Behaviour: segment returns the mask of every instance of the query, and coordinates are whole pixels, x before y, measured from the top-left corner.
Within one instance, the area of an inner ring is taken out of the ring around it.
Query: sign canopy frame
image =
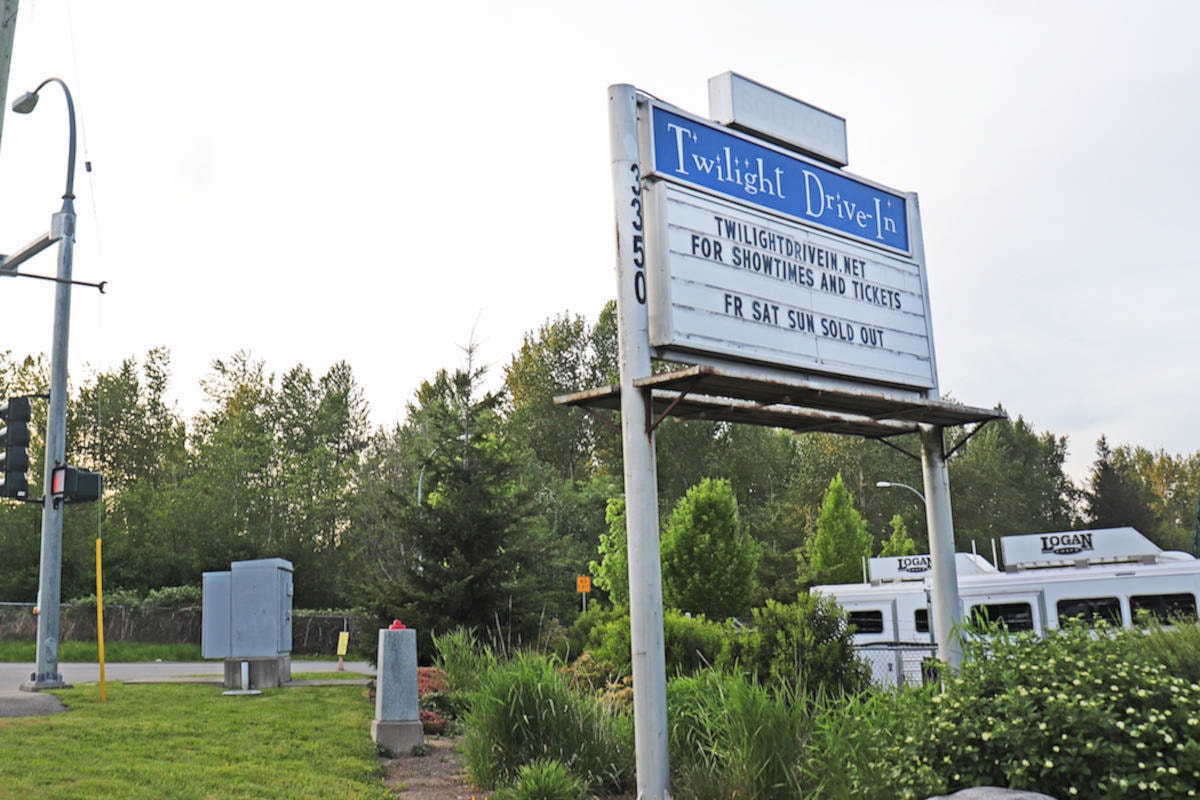
[[[652,431],[666,416],[682,420],[711,420],[780,428],[797,433],[820,432],[879,439],[917,433],[921,423],[943,427],[977,425],[1007,417],[1002,410],[972,407],[945,401],[819,384],[801,377],[736,366],[689,365],[634,380],[634,387],[648,393],[650,406],[649,427]],[[555,396],[554,403],[586,409],[621,410],[621,388],[616,384]]]

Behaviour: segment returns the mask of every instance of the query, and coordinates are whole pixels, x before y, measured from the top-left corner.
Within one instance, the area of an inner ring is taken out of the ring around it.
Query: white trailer
[[[1185,553],[1161,550],[1132,527],[1020,535],[1002,538],[1004,572],[976,554],[957,554],[958,585],[963,619],[984,618],[1001,622],[1010,630],[1044,632],[1072,618],[1129,628],[1145,615],[1166,622],[1180,618],[1197,619],[1197,598],[1200,593],[1200,561]],[[817,586],[811,590],[833,598],[845,609],[854,628],[854,639],[880,683],[921,682],[921,664],[933,654],[934,633],[931,622],[929,556],[871,559],[866,583]]]

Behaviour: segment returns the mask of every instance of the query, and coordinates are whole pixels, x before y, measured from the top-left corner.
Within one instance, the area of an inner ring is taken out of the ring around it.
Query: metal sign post
[[[634,86],[616,85],[609,88],[610,140],[617,234],[618,334],[628,557],[637,790],[639,800],[664,800],[669,797],[666,681],[659,540],[656,457],[650,423],[648,391],[636,388],[633,381],[651,375],[647,297],[646,219],[638,154],[637,103]]]

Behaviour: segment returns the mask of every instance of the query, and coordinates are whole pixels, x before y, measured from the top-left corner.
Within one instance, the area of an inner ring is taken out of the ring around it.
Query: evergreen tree
[[[588,477],[593,466],[593,419],[576,409],[555,405],[554,396],[595,387],[594,357],[591,351],[587,326],[583,318],[563,315],[542,325],[536,334],[527,332],[520,350],[505,369],[505,381],[510,400],[506,416],[508,433],[517,445],[528,449],[538,461],[552,468],[559,477],[570,480],[581,480]]]
[[[530,642],[534,640],[544,604],[542,598],[546,585],[537,565],[554,561],[553,544],[533,538],[531,494],[519,484],[519,467],[499,426],[500,395],[494,393],[478,394],[485,372],[471,366],[469,358],[467,367],[451,373],[444,371],[418,389],[416,403],[409,406],[409,425],[414,426],[407,468],[416,471],[421,497],[406,492],[394,501],[384,530],[359,517],[351,537],[357,547],[358,584],[369,607],[383,620],[398,618],[417,630],[427,644],[429,635],[461,626]],[[390,559],[376,565],[363,558],[368,548]],[[389,537],[393,543],[385,547],[370,544],[376,537]]]
[[[872,539],[861,514],[855,507],[853,497],[845,485],[842,476],[839,472],[828,486],[817,521],[815,532],[807,542],[806,551],[809,584],[832,584],[860,582],[863,574],[862,560],[871,555]]]
[[[1120,468],[1105,437],[1101,435],[1096,447],[1097,458],[1093,465],[1085,505],[1088,526],[1092,528],[1103,528],[1131,526],[1143,533],[1152,536],[1158,532],[1159,526],[1150,508],[1152,500],[1149,490],[1130,473]]]

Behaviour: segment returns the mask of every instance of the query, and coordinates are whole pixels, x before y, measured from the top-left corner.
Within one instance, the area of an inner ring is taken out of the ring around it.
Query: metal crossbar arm
[[[96,288],[104,295],[107,281],[102,281],[98,283],[75,280],[66,280],[52,276],[48,276],[26,273],[19,273],[18,276],[32,278],[54,282]]]
[[[59,240],[62,236],[56,236],[48,232],[11,255],[0,255],[0,275],[16,275],[18,266],[46,249]]]

